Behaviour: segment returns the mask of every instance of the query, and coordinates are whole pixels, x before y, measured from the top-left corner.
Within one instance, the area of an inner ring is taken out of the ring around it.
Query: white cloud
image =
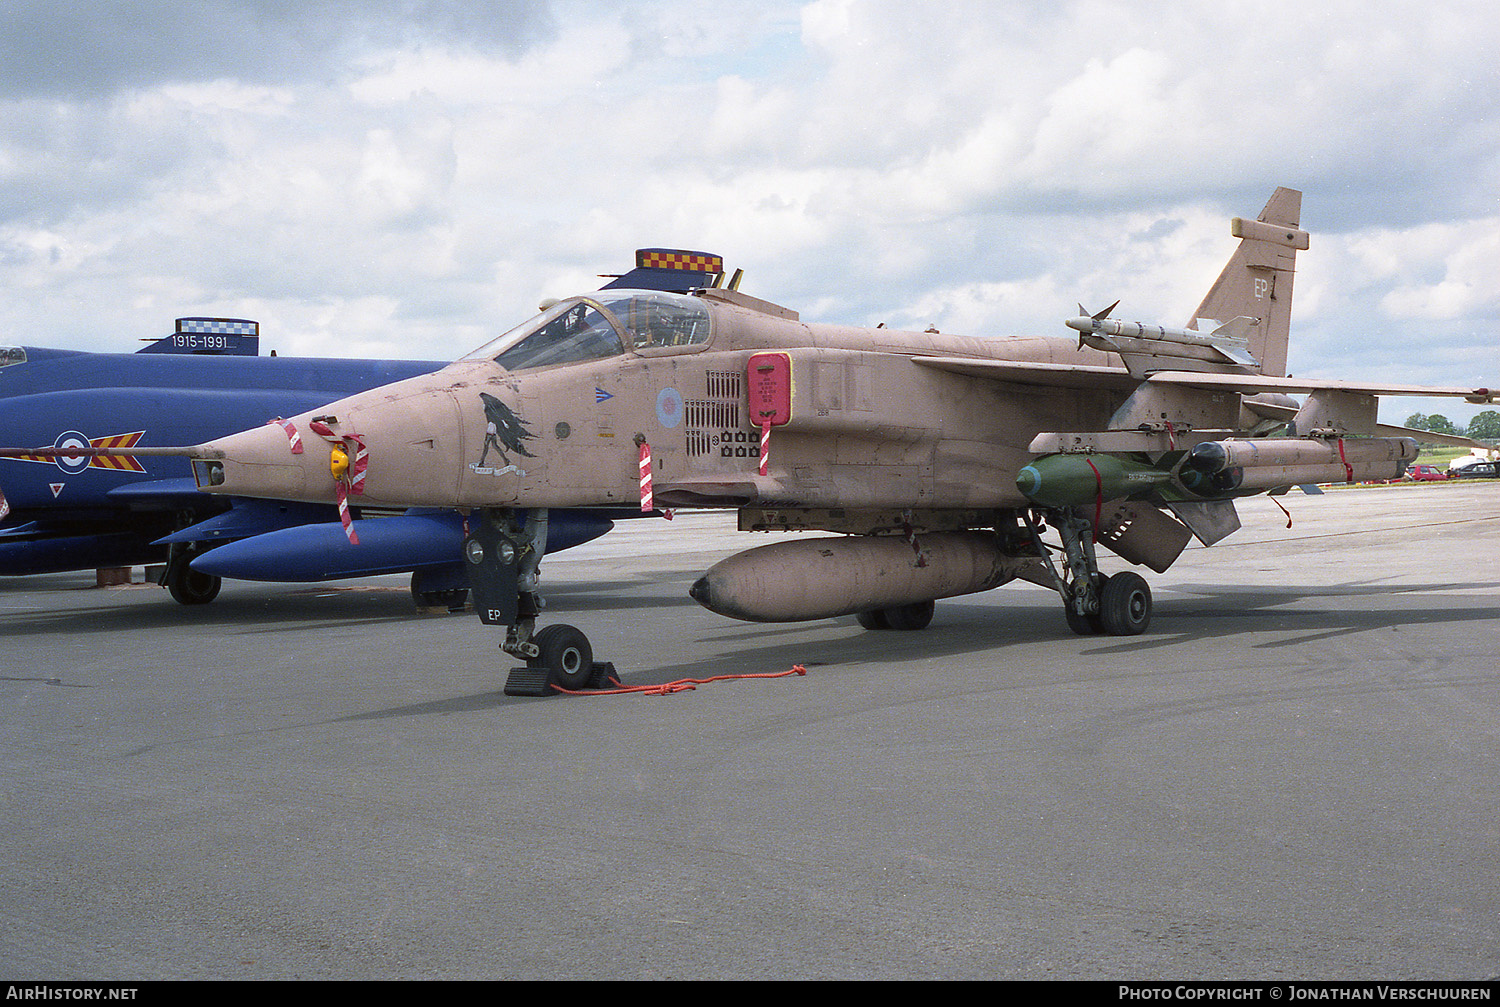
[[[226,57],[174,77],[150,59],[104,76],[54,74],[55,91],[0,98],[9,127],[0,141],[0,278],[14,294],[0,305],[0,338],[113,350],[162,331],[175,314],[262,312],[296,344],[343,353],[454,357],[528,313],[539,299],[625,267],[635,246],[675,244],[715,251],[749,270],[745,288],[830,321],[935,323],[949,331],[1058,334],[1080,299],[1094,310],[1119,296],[1126,317],[1183,322],[1233,246],[1227,216],[1253,216],[1277,183],[1305,189],[1304,226],[1314,234],[1298,278],[1293,347],[1352,378],[1403,354],[1414,330],[1435,350],[1408,364],[1412,379],[1444,383],[1493,357],[1500,258],[1494,193],[1500,185],[1500,30],[1482,3],[1333,3],[965,3],[918,5],[889,0],[733,5],[710,19],[684,0],[638,4],[490,5],[523,19],[514,39],[464,26],[459,5],[418,5],[434,14],[381,27],[278,7],[325,46],[297,45],[298,64]],[[1339,348],[1358,330],[1361,353]]]

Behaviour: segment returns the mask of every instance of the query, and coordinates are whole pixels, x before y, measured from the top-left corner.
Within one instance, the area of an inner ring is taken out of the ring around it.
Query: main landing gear
[[[506,626],[506,638],[500,646],[504,652],[526,660],[526,667],[512,669],[504,690],[509,695],[548,695],[554,685],[567,691],[600,686],[613,669],[609,664],[594,662],[591,645],[583,632],[569,625],[551,625],[538,630],[535,624],[543,603],[536,589],[540,562],[547,545],[547,510],[490,509],[473,512],[463,549],[476,611],[484,624]]]
[[[1045,511],[1046,521],[1058,530],[1062,539],[1065,567],[1062,576],[1057,573],[1046,546],[1042,543],[1036,521],[1029,513],[1025,518],[1036,548],[1052,570],[1056,588],[1063,599],[1067,624],[1074,633],[1081,635],[1104,634],[1118,636],[1140,635],[1149,625],[1152,609],[1151,591],[1145,579],[1130,571],[1107,576],[1100,573],[1093,538],[1093,524],[1072,508]]]
[[[856,617],[860,626],[867,630],[889,630],[912,631],[924,629],[931,623],[935,610],[935,602],[931,600],[856,613]]]
[[[175,543],[170,546],[168,558],[160,583],[167,587],[173,599],[182,605],[196,605],[207,604],[215,599],[220,591],[222,582],[220,577],[195,571],[190,566],[191,561],[200,554],[196,543]]]

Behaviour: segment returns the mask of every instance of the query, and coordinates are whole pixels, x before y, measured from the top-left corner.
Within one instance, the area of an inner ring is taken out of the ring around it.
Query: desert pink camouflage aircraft
[[[536,629],[538,565],[546,543],[548,509],[642,502],[643,508],[734,508],[742,530],[787,529],[836,533],[749,549],[712,567],[690,590],[701,605],[741,620],[794,621],[854,614],[868,630],[925,628],[937,599],[986,590],[1018,578],[1057,591],[1073,632],[1130,635],[1146,630],[1153,606],[1147,581],[1135,572],[1102,573],[1098,546],[1133,564],[1165,572],[1193,537],[1210,546],[1239,527],[1234,498],[1316,482],[1396,478],[1418,455],[1413,432],[1376,423],[1378,394],[1449,395],[1494,402],[1486,387],[1429,388],[1287,378],[1285,372],[1296,253],[1310,242],[1299,226],[1301,193],[1282,187],[1257,218],[1232,220],[1238,249],[1184,328],[1116,321],[1105,311],[1068,320],[1077,336],[978,338],[803,322],[795,311],[738,292],[739,273],[726,285],[718,258],[649,250],[715,276],[714,285],[684,295],[614,288],[564,300],[440,371],[355,395],[291,419],[308,450],[293,455],[284,424],[266,426],[192,448],[199,487],[210,493],[331,502],[359,492],[365,506],[462,508],[469,516],[464,549],[482,621],[507,628],[503,647],[552,683],[575,688],[595,674],[590,642],[570,625]]]

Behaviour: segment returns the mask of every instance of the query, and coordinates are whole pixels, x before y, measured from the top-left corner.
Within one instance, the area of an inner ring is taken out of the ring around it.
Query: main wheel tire
[[[221,577],[194,571],[183,562],[167,579],[167,586],[173,599],[184,605],[195,605],[206,604],[214,600],[220,591],[222,584]]]
[[[919,602],[896,606],[882,610],[886,621],[891,629],[901,631],[914,631],[924,629],[930,624],[935,612],[935,601],[930,600],[923,602]]]
[[[1149,625],[1152,609],[1152,599],[1149,587],[1145,579],[1134,573],[1127,572],[1114,575],[1107,580],[1102,589],[1100,599],[1100,621],[1105,632],[1118,636],[1140,635]]]
[[[1089,636],[1097,634],[1101,631],[1094,616],[1084,616],[1076,613],[1070,604],[1065,604],[1065,616],[1068,626],[1073,633],[1082,636]]]
[[[1065,604],[1065,614],[1069,628],[1076,634],[1084,636],[1096,635],[1106,632],[1099,612],[1081,615],[1075,612],[1071,602]],[[1110,578],[1102,575],[1095,575],[1094,588],[1096,599],[1102,599],[1104,589]]]
[[[540,651],[536,662],[548,670],[548,682],[565,689],[576,690],[587,687],[593,672],[592,648],[587,638],[578,628],[566,625],[545,626],[533,639]]]
[[[459,611],[463,609],[467,600],[468,589],[460,589],[424,592],[413,589],[412,596],[414,604],[419,608],[439,608],[451,611]]]
[[[885,630],[891,628],[887,620],[886,609],[875,609],[857,613],[856,618],[860,626],[867,630],[874,631]]]

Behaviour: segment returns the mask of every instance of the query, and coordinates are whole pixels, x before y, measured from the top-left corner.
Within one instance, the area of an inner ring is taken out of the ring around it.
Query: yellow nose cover
[[[342,479],[349,467],[349,457],[345,449],[339,445],[335,445],[331,451],[329,464],[331,473],[334,479]]]

